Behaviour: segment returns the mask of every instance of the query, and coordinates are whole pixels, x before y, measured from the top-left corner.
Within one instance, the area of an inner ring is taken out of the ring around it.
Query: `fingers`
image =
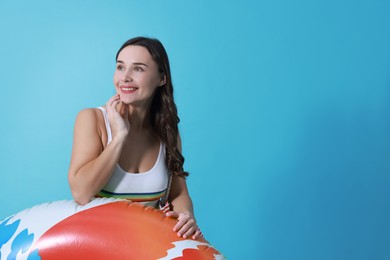
[[[187,215],[188,216],[181,216],[179,215],[178,221],[176,225],[175,225],[173,229],[174,231],[178,231],[179,236],[181,236],[181,234],[183,234],[193,226],[196,225],[195,222],[195,220],[191,218]]]
[[[194,234],[198,228],[197,228],[196,224],[195,226],[191,224],[187,223],[178,231],[177,235],[180,237],[182,236],[182,237],[186,239],[187,238]]]
[[[120,100],[120,98],[118,94],[113,96],[106,102],[107,107],[108,106],[111,107],[114,102]]]
[[[112,138],[125,138],[128,134],[130,130],[130,124],[128,120],[128,117],[129,111],[127,106],[118,106],[121,102],[120,97],[118,94],[113,96],[106,102],[106,109],[108,117],[109,122],[110,122],[112,134]]]
[[[118,107],[118,104],[122,103],[120,99],[120,98],[119,94],[116,94],[107,101],[106,105],[107,111],[109,115],[121,115],[121,117],[126,118],[127,118],[129,111],[128,106],[124,105]]]
[[[201,233],[197,225],[195,220],[191,215],[183,213],[177,213],[173,211],[171,211],[165,214],[167,215],[165,216],[177,218],[178,221],[172,230],[178,233],[176,234],[180,237],[187,238],[192,236],[193,240],[194,239],[201,237]]]
[[[192,237],[192,239],[195,239],[203,237],[203,235],[199,228],[198,228],[195,233]]]
[[[120,115],[116,108],[120,101],[119,95],[115,95],[108,100],[106,104],[106,109],[110,123],[113,123],[113,119],[114,120]]]
[[[166,213],[166,216],[169,217],[178,218],[179,217],[178,213],[177,213],[174,211],[170,211]]]
[[[115,95],[108,100],[106,104],[107,112],[111,113],[116,112],[118,111],[116,111],[116,107],[120,102],[120,98],[118,94],[116,95]]]

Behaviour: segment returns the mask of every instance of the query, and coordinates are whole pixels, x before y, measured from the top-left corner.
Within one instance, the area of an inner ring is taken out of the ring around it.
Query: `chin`
[[[132,99],[131,99],[127,97],[123,97],[121,94],[120,96],[120,101],[125,104],[127,105],[132,103]]]
[[[130,100],[126,99],[121,99],[121,102],[126,105],[130,105],[132,102]]]

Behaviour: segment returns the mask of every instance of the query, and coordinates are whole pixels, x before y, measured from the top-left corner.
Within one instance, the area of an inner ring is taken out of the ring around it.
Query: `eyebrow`
[[[140,62],[134,62],[133,65],[140,65],[148,67],[150,67],[144,63]],[[124,62],[120,60],[117,60],[117,63],[121,63],[124,64]]]

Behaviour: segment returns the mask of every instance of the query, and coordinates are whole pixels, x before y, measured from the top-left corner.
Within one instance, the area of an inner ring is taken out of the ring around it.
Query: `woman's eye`
[[[133,68],[135,69],[133,70],[140,72],[145,70],[141,67],[137,66]]]
[[[122,71],[124,68],[122,65],[117,65],[117,70]]]

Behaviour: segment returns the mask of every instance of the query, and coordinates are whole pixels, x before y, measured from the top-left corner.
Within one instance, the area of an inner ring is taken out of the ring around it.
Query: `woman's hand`
[[[176,224],[173,229],[174,233],[175,231],[179,237],[187,238],[191,236],[192,236],[192,239],[196,239],[203,236],[202,235],[202,234],[196,223],[196,221],[193,216],[193,215],[189,213],[170,211],[166,213],[166,216],[170,217],[177,218],[178,222]]]
[[[117,105],[121,103],[120,98],[118,94],[109,99],[106,104],[106,109],[110,123],[112,131],[112,138],[117,137],[126,137],[128,134],[130,130],[130,124],[128,118],[128,106],[125,105],[121,106],[121,111],[117,111]]]

